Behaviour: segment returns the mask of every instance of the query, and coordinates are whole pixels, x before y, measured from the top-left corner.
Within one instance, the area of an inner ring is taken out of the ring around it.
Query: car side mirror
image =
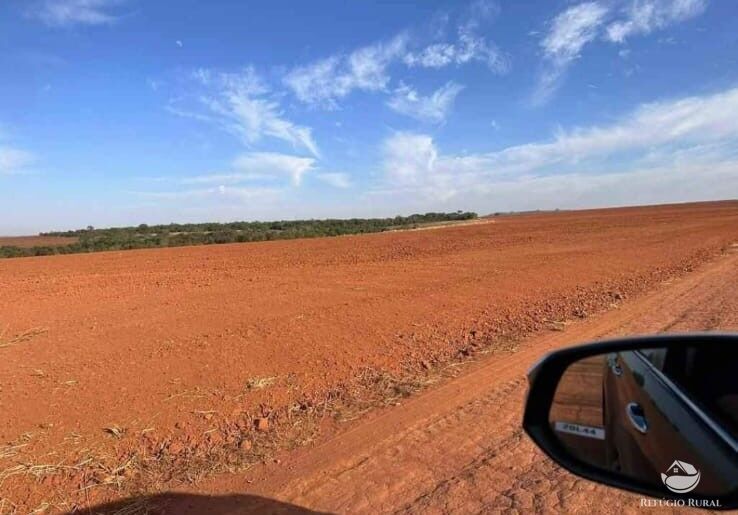
[[[654,497],[676,501],[678,506],[729,509],[738,507],[738,335],[702,334],[656,336],[614,340],[568,348],[549,354],[531,369],[523,425],[527,434],[548,456],[571,472],[590,480]]]

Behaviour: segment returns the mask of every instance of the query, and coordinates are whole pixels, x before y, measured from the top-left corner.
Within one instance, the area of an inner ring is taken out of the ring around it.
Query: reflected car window
[[[664,371],[664,366],[666,354],[666,349],[646,349],[638,351],[637,352],[647,359],[654,367],[661,371]]]
[[[681,391],[713,418],[728,432],[738,440],[738,383],[735,379],[736,370],[735,365],[738,361],[738,349],[714,346],[716,347],[696,348],[650,349],[637,352],[646,359],[666,377],[678,386]]]

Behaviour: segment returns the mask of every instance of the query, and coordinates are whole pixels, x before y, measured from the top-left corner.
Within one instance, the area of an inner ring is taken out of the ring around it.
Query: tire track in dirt
[[[431,496],[421,496],[400,510],[405,513],[482,512],[504,510],[527,512],[557,511],[571,513],[603,512],[608,513],[639,512],[639,496],[602,487],[578,478],[560,469],[537,450],[529,440],[521,438],[511,447],[493,449],[492,458],[470,466],[462,476],[445,481],[443,490],[435,489]],[[737,329],[735,297],[731,293],[738,284],[738,260],[728,256],[705,274],[689,278],[671,289],[667,286],[663,294],[641,303],[642,312],[624,321],[611,333],[622,334],[646,332],[650,330],[673,331],[705,330],[714,328]],[[499,485],[499,480],[492,471],[498,472],[510,463],[516,463],[508,478],[512,479],[512,486],[496,492],[490,485]],[[524,398],[524,390],[515,394],[518,414]],[[453,500],[464,500],[460,505],[454,505]],[[602,498],[609,500],[607,505],[603,505]]]
[[[553,464],[524,436],[520,428],[521,411],[526,389],[525,372],[544,352],[577,342],[609,336],[664,331],[683,331],[716,328],[738,330],[738,311],[734,294],[738,285],[738,255],[730,252],[714,262],[680,279],[669,281],[655,291],[605,314],[572,324],[563,332],[539,334],[523,341],[518,352],[505,356],[491,356],[473,365],[463,375],[355,425],[352,429],[311,449],[285,456],[280,467],[268,466],[240,477],[220,477],[196,487],[199,493],[251,492],[318,510],[343,513],[405,513],[574,512],[629,513],[639,511],[639,497],[576,478]]]

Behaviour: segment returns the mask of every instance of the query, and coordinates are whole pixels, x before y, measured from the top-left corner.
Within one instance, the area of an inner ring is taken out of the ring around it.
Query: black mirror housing
[[[730,346],[738,349],[738,335],[711,333],[698,333],[682,335],[661,335],[609,340],[564,349],[550,353],[533,366],[528,375],[529,389],[523,419],[523,428],[532,440],[552,459],[570,472],[589,480],[657,498],[678,501],[679,505],[721,510],[738,508],[738,477],[723,478],[731,485],[731,490],[724,495],[716,495],[694,492],[686,494],[674,493],[661,485],[626,475],[618,471],[592,465],[578,457],[566,446],[552,428],[550,414],[559,383],[569,367],[580,360],[644,349],[657,349],[712,348],[708,346]],[[713,424],[708,430],[718,433],[722,458],[735,464],[734,470],[738,471],[738,443],[732,434],[727,434]],[[736,379],[738,383],[738,362],[735,366]],[[690,403],[685,398],[678,402]],[[617,368],[618,376],[621,368]]]

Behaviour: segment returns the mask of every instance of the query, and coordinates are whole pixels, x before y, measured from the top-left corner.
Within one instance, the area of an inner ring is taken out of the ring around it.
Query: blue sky
[[[10,1],[0,6],[0,234],[22,234],[54,229],[146,223],[326,217],[385,216],[432,210],[495,211],[585,207],[714,199],[738,197],[738,3],[718,0],[476,1],[363,2],[70,0]]]

